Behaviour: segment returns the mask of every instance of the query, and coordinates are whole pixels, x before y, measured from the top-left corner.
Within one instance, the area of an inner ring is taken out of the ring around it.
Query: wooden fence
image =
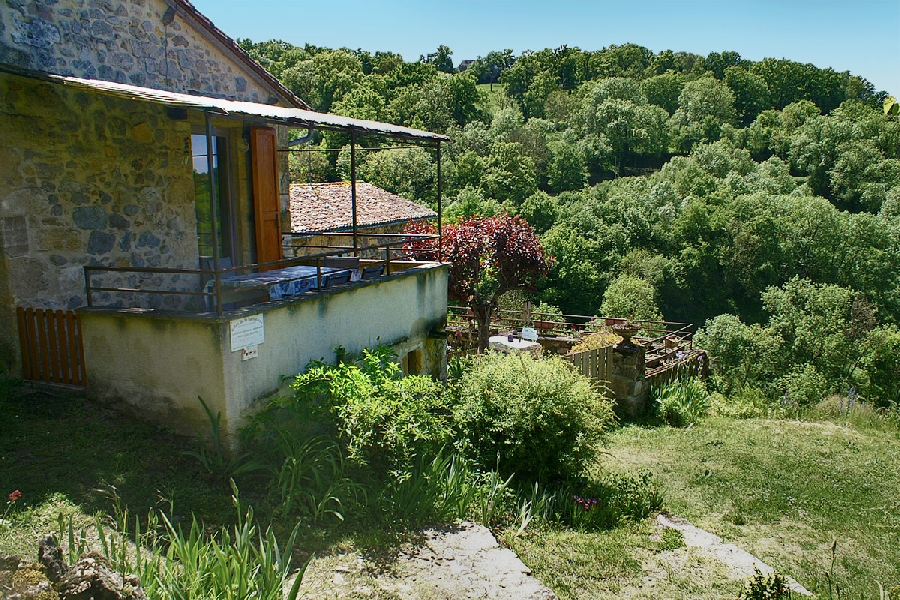
[[[603,347],[569,354],[564,357],[570,361],[581,374],[592,379],[601,381],[610,382],[611,380],[612,361],[611,357],[612,347]]]
[[[26,309],[19,307],[17,311],[23,366],[23,377],[28,380],[50,382],[83,386],[86,382],[83,345],[79,318],[71,311],[35,309]]]
[[[648,392],[656,388],[664,386],[678,379],[697,376],[706,377],[708,373],[708,356],[706,351],[701,349],[690,349],[679,353],[681,355],[675,360],[653,369],[648,369],[645,374],[645,381]]]

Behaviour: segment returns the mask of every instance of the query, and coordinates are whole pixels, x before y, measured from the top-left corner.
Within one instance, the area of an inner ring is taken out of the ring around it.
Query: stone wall
[[[284,257],[299,257],[328,252],[328,249],[318,246],[341,247],[353,246],[352,236],[319,235],[293,235],[284,237]],[[359,231],[360,236],[366,236],[381,233],[393,234],[402,233],[405,227],[404,223],[377,227],[368,227]],[[397,240],[390,238],[359,237],[359,247],[376,245]],[[359,255],[363,258],[378,259],[384,259],[384,248],[361,251]],[[393,254],[392,258],[399,258],[399,252]],[[290,219],[288,214],[288,224]]]
[[[272,104],[278,102],[276,91],[201,28],[195,27],[181,11],[168,26],[160,20],[168,5],[164,0],[5,0],[0,8],[0,61],[56,74],[112,81],[185,93]]]
[[[0,76],[0,139],[12,141],[0,147],[0,346],[0,359],[17,354],[17,329],[14,312],[16,306],[70,310],[85,304],[83,267],[87,265],[198,268],[193,179],[190,164],[190,122],[170,120],[163,106],[122,100],[10,75]],[[155,302],[175,308],[180,296],[165,300],[157,296]]]

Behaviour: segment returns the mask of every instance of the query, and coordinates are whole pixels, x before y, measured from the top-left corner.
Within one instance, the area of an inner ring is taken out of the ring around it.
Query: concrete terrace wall
[[[111,81],[185,93],[272,104],[279,100],[271,89],[257,80],[258,76],[199,29],[194,27],[179,13],[171,24],[165,27],[160,19],[169,5],[163,0],[56,0],[52,2],[36,2],[32,0],[5,0],[0,8],[0,61],[56,74]]]
[[[350,354],[381,344],[392,346],[400,356],[419,351],[423,372],[439,376],[446,373],[446,339],[432,334],[446,326],[447,266],[429,265],[407,270],[392,276],[355,284],[328,292],[228,314],[222,318],[95,309],[81,309],[87,363],[91,366],[88,391],[90,397],[171,425],[185,433],[209,427],[196,396],[202,396],[214,413],[222,413],[222,430],[232,435],[243,424],[254,400],[273,394],[282,387],[282,376],[301,373],[311,359],[334,360],[334,348],[341,344]],[[258,357],[244,361],[241,352],[231,350],[230,324],[233,320],[261,313],[264,320],[264,342],[258,346]]]

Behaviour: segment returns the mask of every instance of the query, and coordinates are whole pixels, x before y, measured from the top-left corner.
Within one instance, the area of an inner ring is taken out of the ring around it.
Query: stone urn
[[[611,328],[612,332],[622,337],[623,339],[620,345],[625,346],[632,346],[631,338],[640,330],[640,326],[633,323],[626,322],[612,325]]]

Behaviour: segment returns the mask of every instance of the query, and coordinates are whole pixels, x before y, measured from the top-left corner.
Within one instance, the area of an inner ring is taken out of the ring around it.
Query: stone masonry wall
[[[17,351],[16,306],[66,310],[85,305],[83,265],[188,267],[197,269],[198,259],[193,181],[190,164],[190,122],[170,120],[163,107],[148,103],[122,100],[10,75],[0,76],[0,139],[12,141],[0,146],[0,286],[0,359]],[[158,296],[152,301],[163,307],[175,308],[184,298],[176,295],[165,300]],[[198,283],[183,281],[183,286],[196,288]],[[141,283],[127,279],[116,283]]]
[[[276,103],[278,99],[273,90],[256,79],[256,75],[191,24],[179,13],[167,27],[160,21],[168,5],[162,0],[1,0],[0,5],[0,61],[20,66],[63,75],[105,80],[185,93],[264,103]]]

